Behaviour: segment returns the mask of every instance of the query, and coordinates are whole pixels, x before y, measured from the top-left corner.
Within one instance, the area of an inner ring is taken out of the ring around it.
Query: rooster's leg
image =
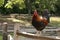
[[[40,31],[40,37],[42,35],[42,31]]]
[[[39,36],[43,35],[42,34],[41,31],[37,31],[36,35],[37,34]]]

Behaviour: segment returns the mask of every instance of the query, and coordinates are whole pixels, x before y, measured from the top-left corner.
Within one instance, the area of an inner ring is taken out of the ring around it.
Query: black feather
[[[32,24],[34,27],[35,28],[37,29],[35,30],[41,31],[45,28],[45,24],[41,21],[40,22],[33,20],[32,19]]]

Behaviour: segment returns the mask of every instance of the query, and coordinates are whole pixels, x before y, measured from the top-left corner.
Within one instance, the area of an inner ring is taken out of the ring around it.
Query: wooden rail
[[[24,32],[19,31],[20,29],[19,25],[20,27],[20,23],[16,22],[18,23],[15,23],[14,28],[14,40],[20,40],[19,36],[21,36],[34,39],[37,40],[60,40],[60,39],[52,38],[47,37],[43,36],[37,36],[36,34],[32,34]],[[3,23],[3,40],[8,40],[7,37],[8,39],[7,35],[8,35],[7,31],[8,33],[7,29],[8,25],[7,27],[7,23]]]
[[[52,38],[41,36],[37,36],[37,35],[24,32],[20,32],[19,30],[21,29],[19,28],[20,24],[19,23],[15,23],[14,30],[14,36],[15,34],[14,38],[15,36],[15,40],[19,40],[19,36],[27,37],[28,38],[32,38],[36,40],[60,40],[60,39]]]
[[[18,32],[17,30],[16,35],[23,36],[29,38],[31,38],[41,40],[60,40],[60,39],[52,38],[41,36],[37,36],[36,34],[32,34],[24,32]]]

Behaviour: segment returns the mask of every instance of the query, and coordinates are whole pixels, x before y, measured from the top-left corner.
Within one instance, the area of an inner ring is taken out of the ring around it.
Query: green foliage
[[[0,7],[4,4],[4,0],[0,0]]]
[[[24,8],[24,1],[22,0],[16,0],[12,1],[13,0],[9,1],[8,2],[5,6],[7,8],[13,8],[15,4],[17,6],[16,4],[20,5],[18,6],[20,9]]]
[[[9,2],[5,5],[5,8],[12,8],[13,3],[11,1],[7,1]]]
[[[0,9],[1,13],[9,14],[10,13],[30,13],[28,14],[33,13],[34,10],[37,9],[39,13],[40,11],[40,14],[43,10],[47,8],[47,10],[48,8],[51,13],[54,12],[59,14],[60,12],[60,0],[4,0],[6,1],[2,0],[0,2]]]
[[[55,8],[56,10],[55,11],[58,16],[60,13],[60,0],[57,0],[55,4]]]

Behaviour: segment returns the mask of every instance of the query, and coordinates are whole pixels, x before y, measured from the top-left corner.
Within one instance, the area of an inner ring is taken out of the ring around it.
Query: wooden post
[[[14,29],[14,40],[19,40],[19,35],[18,35],[15,33],[21,29],[19,29],[20,27],[19,28],[20,24],[17,22],[16,24],[15,22]]]
[[[7,22],[4,22],[3,25],[3,40],[8,40],[7,28]]]

